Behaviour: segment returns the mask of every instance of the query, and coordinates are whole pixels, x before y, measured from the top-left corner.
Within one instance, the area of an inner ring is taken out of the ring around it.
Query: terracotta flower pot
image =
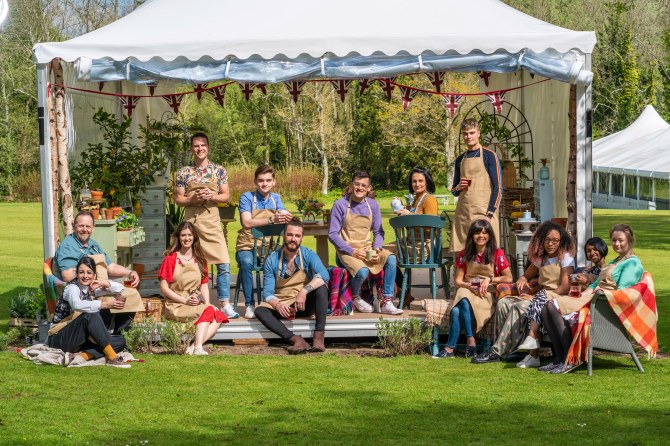
[[[119,206],[109,207],[107,214],[109,219],[116,219],[117,216],[123,212],[123,208]]]
[[[90,191],[92,200],[101,200],[103,195],[103,191],[97,190],[92,190]]]
[[[100,210],[98,209],[91,209],[90,211],[92,215],[94,220],[98,220],[100,217]]]

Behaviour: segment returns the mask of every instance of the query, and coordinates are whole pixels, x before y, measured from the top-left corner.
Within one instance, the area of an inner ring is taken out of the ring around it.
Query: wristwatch
[[[489,211],[486,214],[486,216],[489,218],[493,218],[494,214],[493,212]]]
[[[314,287],[312,285],[308,284],[304,286],[304,289],[308,292],[306,293],[311,293],[314,289]]]
[[[269,217],[268,222],[270,223],[268,224],[273,224],[274,220],[273,222],[273,217]]]

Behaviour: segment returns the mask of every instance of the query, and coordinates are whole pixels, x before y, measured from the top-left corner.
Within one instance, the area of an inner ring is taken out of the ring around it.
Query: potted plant
[[[317,199],[304,196],[295,201],[298,210],[303,216],[303,220],[309,221],[316,220],[316,216],[320,213],[322,208],[324,207],[324,203]]]
[[[122,211],[116,218],[116,225],[117,231],[128,231],[133,229],[139,227],[139,222],[137,216],[133,213]]]
[[[23,291],[11,297],[8,304],[9,322],[9,326],[23,326],[37,328],[37,318],[46,319],[46,296],[41,286],[40,288],[28,289]]]

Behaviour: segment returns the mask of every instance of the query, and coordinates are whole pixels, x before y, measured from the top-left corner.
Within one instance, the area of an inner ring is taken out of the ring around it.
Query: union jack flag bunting
[[[441,86],[444,80],[445,76],[445,72],[441,71],[437,71],[430,73],[426,73],[430,80],[430,83],[435,87],[435,91],[438,93],[442,92],[441,91]]]
[[[369,88],[378,80],[374,79],[361,79],[360,82],[360,88],[359,93],[362,94]]]
[[[348,89],[352,82],[352,80],[332,80],[330,81],[333,86],[335,90],[339,95],[342,102],[346,101],[345,100],[345,97],[348,92]]]
[[[137,96],[124,95],[126,96],[118,96],[129,118],[131,117],[134,109],[138,103],[141,98]]]
[[[297,103],[299,95],[300,95],[303,87],[306,81],[290,81],[284,83],[289,93],[292,97],[293,103]]]
[[[492,105],[497,113],[502,113],[502,109],[504,102],[505,91],[500,91],[502,92],[497,92],[485,95],[490,99]]]
[[[182,94],[178,94],[168,95],[162,96],[173,110],[175,114],[179,114],[179,108],[184,96],[184,93],[180,93]]]
[[[453,118],[463,98],[463,95],[452,95],[448,94],[443,96],[443,100],[444,98],[445,105],[449,111],[450,117]]]
[[[151,96],[154,96],[155,90],[157,86],[157,84],[155,83],[150,83],[152,84],[148,84],[149,92]]]
[[[254,88],[258,89],[261,91],[263,95],[267,95],[267,84],[265,83],[259,83],[257,84],[253,84]]]
[[[99,92],[102,92],[103,88],[104,88],[105,82],[99,82],[98,84],[98,88]]]
[[[420,91],[411,87],[405,86],[399,86],[401,92],[402,98],[403,110],[404,108],[405,112],[410,105],[412,101],[417,95]]]
[[[486,71],[478,71],[477,73],[479,76],[484,82],[487,87],[489,86],[489,81],[491,74],[490,72]]]
[[[196,93],[196,97],[198,101],[200,101],[202,97],[202,93],[207,90],[208,84],[209,83],[198,83],[197,85],[196,83],[193,91]]]
[[[245,97],[245,100],[249,101],[252,94],[254,90],[255,84],[247,82],[243,82],[245,83],[237,83]]]
[[[225,93],[227,85],[219,85],[212,88],[206,90],[206,92],[210,95],[216,100],[219,105],[223,107],[225,104]]]
[[[392,98],[392,94],[395,87],[394,83],[397,78],[393,77],[394,78],[389,78],[381,79],[377,80],[380,84],[383,91],[386,93],[387,101],[390,102]]]

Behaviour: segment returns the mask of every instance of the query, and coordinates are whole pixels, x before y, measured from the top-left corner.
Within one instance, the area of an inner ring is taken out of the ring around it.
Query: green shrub
[[[432,331],[429,327],[425,326],[421,320],[411,317],[407,319],[393,320],[384,319],[380,317],[379,321],[376,325],[379,339],[377,345],[383,347],[387,353],[393,356],[404,355],[412,355],[426,348],[432,342]]]
[[[6,350],[9,345],[15,343],[19,338],[20,334],[17,329],[11,329],[6,333],[0,333],[0,351]]]
[[[152,353],[160,338],[161,324],[158,323],[151,318],[147,318],[142,323],[134,323],[128,330],[124,332],[124,335],[128,349],[132,352],[139,353]]]
[[[163,348],[165,353],[184,354],[191,342],[195,334],[196,328],[192,322],[184,323],[167,320],[164,320],[160,334],[160,343]]]
[[[43,287],[25,290],[10,298],[8,306],[9,317],[14,318],[29,318],[34,319],[38,313],[41,318],[46,318],[46,299]]]
[[[162,347],[162,352],[176,354],[184,354],[191,342],[195,334],[195,326],[192,322],[184,323],[167,320],[159,323],[150,318],[140,323],[135,323],[124,334],[127,346],[130,351],[138,353],[157,353],[159,350],[158,346]]]

